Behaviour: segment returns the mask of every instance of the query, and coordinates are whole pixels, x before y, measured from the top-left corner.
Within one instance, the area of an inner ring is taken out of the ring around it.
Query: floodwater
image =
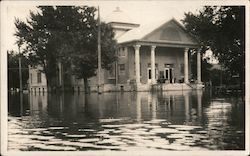
[[[35,151],[46,151],[55,150],[61,151],[112,150],[122,151],[137,150],[216,150],[243,150],[245,147],[245,125],[244,104],[240,97],[227,96],[217,97],[208,92],[200,91],[174,91],[169,92],[158,92],[154,93],[146,92],[105,93],[101,94],[93,93],[86,95],[84,93],[44,94],[23,94],[23,104],[20,106],[19,94],[9,94],[8,115],[8,150]]]

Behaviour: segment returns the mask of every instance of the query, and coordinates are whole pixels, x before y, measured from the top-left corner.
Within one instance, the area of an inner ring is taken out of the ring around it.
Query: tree
[[[97,61],[97,57],[96,53],[97,49],[97,29],[96,8],[85,6],[81,7],[69,6],[40,6],[39,9],[36,13],[30,11],[30,16],[26,22],[21,21],[17,19],[15,23],[17,29],[16,34],[19,41],[24,41],[25,52],[29,54],[29,59],[34,66],[41,65],[46,76],[48,88],[50,86],[52,81],[57,75],[58,62],[62,62],[66,74],[71,71],[71,64],[73,63],[75,70],[72,71],[80,78],[88,78],[95,75]],[[102,23],[103,31],[102,36],[104,41],[102,45],[104,52],[103,66],[106,68],[111,64],[114,59],[114,48],[115,42],[112,35],[113,32],[111,28],[104,23]]]
[[[209,49],[211,49],[216,57],[217,57],[221,65],[223,65],[232,75],[239,74],[241,82],[242,88],[244,81],[245,64],[244,60],[245,56],[245,8],[242,6],[205,6],[198,14],[194,14],[190,12],[185,13],[185,18],[183,21],[183,23],[186,28],[193,36],[197,38],[200,43],[203,52]]]
[[[19,63],[18,61],[20,56],[21,56],[22,64],[22,83],[24,87],[27,86],[27,82],[29,74],[28,73],[28,60],[24,55],[20,54],[20,55],[15,53],[14,51],[9,51],[7,52],[8,62],[8,90],[10,90],[12,88],[19,88],[20,86],[19,81],[16,79],[19,78]]]
[[[85,91],[87,94],[88,88],[88,83],[87,79],[91,77],[96,75],[97,63],[97,30],[98,32],[96,23],[95,25],[92,25],[94,32],[90,35],[94,37],[89,45],[87,44],[80,46],[78,52],[80,53],[75,57],[73,58],[74,62],[74,66],[73,71],[76,76],[80,79],[83,78],[85,87]],[[117,46],[116,47],[116,42],[114,39],[114,33],[111,26],[104,23],[101,23],[100,28],[101,26],[101,47],[102,57],[101,55],[102,60],[101,65],[102,63],[102,68],[106,69],[110,69],[112,64],[116,59],[115,53]],[[82,50],[81,46],[88,47],[83,49]]]

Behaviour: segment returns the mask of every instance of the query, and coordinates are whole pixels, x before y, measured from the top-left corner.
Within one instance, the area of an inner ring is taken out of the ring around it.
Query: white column
[[[136,83],[139,84],[140,84],[140,56],[139,52],[141,45],[134,45],[135,53],[135,65],[136,79]]]
[[[198,50],[197,53],[197,83],[201,83],[201,57],[200,50]]]
[[[184,51],[184,81],[185,83],[189,83],[188,72],[188,48],[185,48]]]
[[[155,84],[156,83],[155,78],[155,50],[156,46],[151,46],[151,80],[152,84]]]

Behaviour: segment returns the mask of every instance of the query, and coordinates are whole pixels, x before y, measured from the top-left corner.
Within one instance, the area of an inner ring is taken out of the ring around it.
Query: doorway
[[[164,77],[167,83],[173,83],[173,68],[168,67],[164,69]]]

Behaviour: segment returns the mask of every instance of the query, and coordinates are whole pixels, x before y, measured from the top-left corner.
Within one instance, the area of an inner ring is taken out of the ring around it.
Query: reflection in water
[[[211,150],[216,149],[222,150],[227,149],[244,149],[244,104],[237,98],[222,98],[210,99],[206,92],[198,91],[174,91],[169,92],[142,92],[106,93],[100,94],[92,93],[88,95],[82,94],[72,94],[68,93],[60,94],[24,94],[22,107],[20,106],[19,96],[14,94],[9,96],[9,100],[8,145],[9,150],[120,150],[124,151],[129,150],[147,150],[157,149],[170,150],[203,150],[207,149]]]

